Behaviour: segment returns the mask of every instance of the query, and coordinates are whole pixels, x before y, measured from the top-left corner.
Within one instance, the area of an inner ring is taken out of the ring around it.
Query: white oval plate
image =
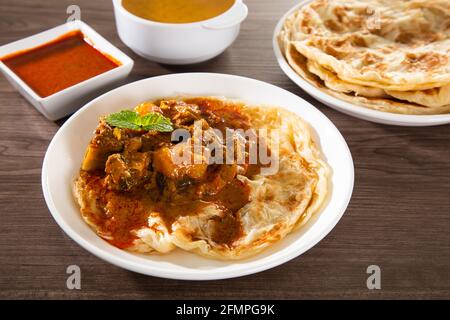
[[[58,131],[51,142],[46,153],[42,170],[42,186],[46,202],[55,220],[64,231],[81,246],[98,257],[123,268],[147,275],[176,279],[203,280],[230,278],[256,273],[279,265],[298,256],[316,244],[329,233],[344,213],[352,194],[354,178],[352,157],[344,139],[332,122],[313,106],[297,96],[285,90],[261,81],[231,75],[200,73],[188,73],[168,75],[145,79],[120,87],[101,96],[86,105],[73,115]],[[240,261],[219,261],[208,259],[180,250],[164,255],[149,255],[135,254],[116,248],[100,238],[81,218],[78,207],[72,195],[71,188],[74,179],[77,175],[87,146],[97,125],[99,116],[124,109],[131,108],[144,101],[171,96],[204,96],[221,96],[232,99],[237,99],[253,104],[278,106],[293,111],[307,121],[315,130],[315,138],[332,170],[332,185],[328,202],[321,212],[316,215],[307,225],[272,246],[257,256]]]
[[[295,72],[290,66],[281,51],[277,40],[277,36],[282,28],[283,23],[288,16],[296,10],[313,1],[311,0],[304,0],[289,10],[279,21],[275,29],[273,37],[273,47],[277,61],[284,73],[296,84],[312,96],[326,105],[339,111],[354,117],[378,123],[402,126],[430,126],[448,124],[450,123],[450,114],[434,115],[411,115],[397,114],[379,111],[350,103],[329,95],[308,82]]]

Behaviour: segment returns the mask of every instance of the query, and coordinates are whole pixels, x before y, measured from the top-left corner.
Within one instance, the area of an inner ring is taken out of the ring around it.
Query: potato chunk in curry
[[[213,233],[215,241],[226,244],[232,242],[240,233],[240,222],[235,213],[248,201],[248,189],[241,183],[234,182],[238,173],[245,175],[246,167],[235,164],[211,164],[206,151],[206,141],[202,141],[200,150],[193,149],[193,138],[183,142],[171,141],[170,133],[147,130],[135,130],[110,126],[103,117],[87,150],[82,166],[83,177],[90,177],[98,182],[95,186],[107,189],[107,191],[97,191],[100,204],[106,207],[104,219],[102,234],[109,234],[108,239],[113,244],[117,241],[131,245],[136,236],[130,225],[122,221],[134,220],[146,222],[146,218],[124,217],[124,211],[120,206],[145,208],[140,214],[149,214],[153,211],[158,211],[169,229],[178,216],[193,215],[207,204],[213,204],[220,208],[222,218],[212,218],[210,225],[214,227]],[[141,116],[153,113],[161,114],[170,119],[176,129],[184,129],[192,133],[195,121],[199,121],[202,131],[214,127],[223,130],[228,127],[234,128],[238,127],[247,128],[250,121],[235,108],[226,109],[219,100],[198,100],[192,99],[183,101],[173,100],[164,100],[139,104],[134,111]],[[134,210],[129,210],[131,215],[135,214]],[[120,197],[120,201],[111,200]]]

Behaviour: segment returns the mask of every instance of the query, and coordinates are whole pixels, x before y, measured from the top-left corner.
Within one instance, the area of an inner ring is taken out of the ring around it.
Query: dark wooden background
[[[116,34],[111,1],[35,0],[0,0],[0,46],[66,22],[66,6],[77,3],[81,8],[82,19],[135,60],[135,66],[128,81],[169,73],[195,71],[228,73],[255,78],[280,86],[310,101],[333,121],[346,138],[354,158],[356,174],[354,194],[346,213],[334,230],[316,246],[301,256],[279,267],[257,274],[230,280],[202,282],[175,281],[144,276],[118,268],[102,261],[84,250],[62,233],[50,215],[43,198],[40,179],[42,161],[49,142],[61,124],[48,121],[24,100],[4,79],[0,76],[0,298],[236,298],[273,299],[334,298],[450,298],[450,126],[411,128],[386,126],[355,119],[328,108],[311,98],[284,75],[275,61],[271,43],[273,30],[278,18],[298,1],[246,0],[250,13],[236,42],[225,53],[211,61],[193,66],[174,67],[156,64],[138,57],[125,47]],[[366,288],[366,269],[371,264],[380,265],[382,272],[382,289],[371,291]],[[73,264],[80,265],[82,272],[82,290],[66,289],[66,267]]]

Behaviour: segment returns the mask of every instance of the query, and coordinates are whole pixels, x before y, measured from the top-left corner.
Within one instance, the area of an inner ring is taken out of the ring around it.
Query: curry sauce
[[[169,231],[173,223],[181,217],[198,214],[208,206],[214,206],[220,213],[208,221],[212,229],[210,236],[211,240],[221,245],[230,245],[243,234],[242,225],[237,212],[250,202],[250,186],[238,179],[238,175],[250,177],[259,173],[261,165],[235,162],[220,164],[212,163],[176,164],[169,154],[187,142],[171,141],[171,133],[140,130],[121,129],[109,125],[102,119],[88,148],[79,178],[84,183],[83,192],[89,193],[90,197],[95,200],[95,205],[86,206],[82,211],[83,216],[94,225],[100,235],[118,248],[129,248],[137,237],[134,231],[147,226],[149,214],[157,213]],[[237,104],[225,104],[218,100],[202,98],[179,100],[162,100],[139,105],[135,110],[141,114],[156,112],[170,118],[175,128],[182,128],[191,131],[196,121],[202,122],[202,130],[213,128],[224,132],[229,128],[251,128],[250,120],[241,110],[241,106]]]
[[[41,97],[46,97],[98,75],[118,67],[121,63],[106,55],[95,48],[87,41],[83,33],[79,30],[75,30],[67,33],[56,39],[43,45],[27,50],[18,52],[1,58],[1,61],[26,83],[33,90]]]
[[[129,12],[139,17],[156,22],[169,23],[189,23],[201,21],[213,18],[225,12],[233,6],[235,0],[188,0],[190,1],[182,0],[122,0],[122,6]]]

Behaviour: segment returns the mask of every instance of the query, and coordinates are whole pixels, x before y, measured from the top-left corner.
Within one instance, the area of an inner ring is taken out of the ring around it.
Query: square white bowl
[[[96,91],[119,82],[127,77],[131,70],[134,64],[133,60],[126,55],[85,23],[81,21],[72,21],[40,33],[5,45],[0,47],[0,58],[19,51],[33,48],[49,42],[61,36],[70,31],[79,30],[87,37],[93,46],[101,52],[110,56],[121,63],[118,67],[93,77],[46,97],[41,97],[31,88],[16,74],[0,60],[0,69],[10,83],[41,113],[50,120],[56,120],[74,112],[82,106]]]

